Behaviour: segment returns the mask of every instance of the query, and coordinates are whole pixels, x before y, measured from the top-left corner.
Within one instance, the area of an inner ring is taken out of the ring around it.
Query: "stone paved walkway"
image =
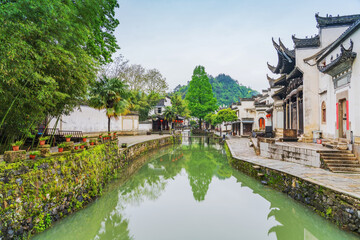
[[[127,143],[128,146],[133,145],[137,143],[138,143],[150,140],[158,139],[171,136],[168,134],[161,135],[155,134],[151,134],[153,135],[145,135],[127,136],[118,136],[119,145],[120,147],[122,143]]]
[[[231,153],[234,158],[245,161],[279,171],[284,172],[322,186],[332,189],[336,191],[345,193],[352,196],[360,199],[360,174],[356,174],[334,173],[323,169],[302,165],[295,163],[288,162],[265,158],[256,155],[252,147],[249,147],[249,139],[236,137],[230,137],[226,140]]]

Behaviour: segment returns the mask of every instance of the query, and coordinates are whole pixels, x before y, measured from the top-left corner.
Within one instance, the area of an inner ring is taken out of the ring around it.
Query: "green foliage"
[[[73,136],[71,135],[65,135],[65,138],[71,138]]]
[[[176,119],[176,115],[175,108],[171,106],[166,106],[165,108],[164,115],[164,119],[168,121],[169,122],[171,122]]]
[[[58,144],[58,148],[63,148],[67,146],[65,143],[60,143],[62,144]]]
[[[39,137],[40,142],[41,141],[45,141],[49,139],[51,137],[47,136],[42,136],[44,137]]]
[[[186,101],[182,99],[181,95],[179,93],[175,93],[175,94],[171,96],[171,101],[172,107],[173,107],[176,114],[183,117],[188,118],[190,117],[190,112],[188,108],[188,105]]]
[[[87,0],[79,1],[63,0],[22,0],[20,1],[2,1],[0,5],[0,103],[0,127],[5,135],[13,139],[29,134],[40,123],[48,116],[57,116],[71,112],[75,106],[84,101],[89,83],[95,80],[99,65],[110,61],[111,54],[118,48],[113,32],[119,23],[114,17],[114,9],[119,6],[116,0]]]
[[[232,103],[237,102],[241,98],[249,98],[253,96],[258,94],[258,92],[254,90],[249,87],[246,87],[240,84],[229,76],[224,74],[220,74],[215,78],[210,75],[209,79],[214,95],[217,100],[217,105],[220,106],[224,105],[228,106]],[[174,93],[179,93],[184,99],[189,88],[189,85],[185,85],[183,86],[179,85],[174,89]]]
[[[124,82],[117,78],[110,78],[103,76],[91,86],[90,93],[89,105],[97,109],[106,109],[106,114],[108,118],[108,130],[110,133],[110,118],[118,118],[122,114],[126,114],[128,110],[128,103],[127,99],[129,96],[129,92],[127,86]]]
[[[217,109],[216,100],[214,97],[211,86],[204,67],[202,66],[197,66],[194,70],[193,74],[192,79],[189,84],[189,89],[187,93],[185,98],[188,102],[188,106],[192,116],[196,117],[200,119],[200,124],[201,126],[201,121],[208,113],[213,111]]]
[[[15,141],[17,142],[10,144],[13,146],[21,146],[23,143],[23,141]]]
[[[130,95],[128,100],[129,104],[129,110],[132,111],[138,111],[139,113],[139,120],[142,121],[148,119],[150,110],[154,107],[161,98],[161,95],[158,93],[152,92],[148,94],[147,93],[134,90],[130,92]]]
[[[223,122],[229,122],[236,121],[238,118],[236,114],[236,111],[232,110],[229,108],[225,109],[223,109],[219,111],[214,119],[214,121],[218,124],[222,123]]]
[[[39,151],[33,151],[29,152],[29,155],[33,155],[37,156],[41,154],[40,153]]]

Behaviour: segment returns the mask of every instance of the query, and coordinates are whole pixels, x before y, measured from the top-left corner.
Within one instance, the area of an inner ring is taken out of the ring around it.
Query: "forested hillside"
[[[224,74],[220,74],[216,77],[209,76],[210,83],[212,87],[215,97],[217,100],[217,105],[222,106],[220,105],[225,105],[229,106],[232,102],[237,102],[239,98],[246,98],[251,97],[259,93],[255,90],[254,90],[249,87],[244,86],[240,84],[229,76]],[[179,85],[174,89],[174,92],[180,92],[180,93],[184,99],[188,89],[188,85],[183,86]]]

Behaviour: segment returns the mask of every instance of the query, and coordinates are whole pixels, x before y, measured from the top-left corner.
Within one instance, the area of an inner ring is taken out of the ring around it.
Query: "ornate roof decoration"
[[[345,71],[350,68],[351,68],[353,62],[356,57],[356,53],[352,51],[353,49],[353,42],[354,41],[350,40],[350,47],[347,49],[344,48],[343,44],[340,45],[341,50],[341,54],[334,60],[329,64],[324,66],[320,66],[318,63],[318,68],[320,72],[329,74],[333,77]]]
[[[319,47],[320,45],[320,37],[319,35],[315,35],[314,37],[302,39],[294,37],[296,36],[294,35],[292,35],[292,39],[294,43],[296,49],[297,48],[302,48]]]
[[[317,53],[309,57],[304,59],[304,62],[308,63],[309,65],[313,66],[320,62],[321,61],[327,56],[335,49],[347,39],[356,31],[360,28],[360,19],[359,19],[344,32],[333,42],[321,50]]]
[[[270,71],[274,73],[276,71],[276,67],[275,67],[271,65],[267,62],[267,65]]]
[[[281,50],[289,56],[290,58],[295,59],[295,50],[290,50],[287,48],[285,46],[282,42],[280,38],[279,37],[279,42]]]
[[[292,79],[286,88],[286,95],[289,95],[292,91],[296,89],[302,85],[303,85],[303,78],[301,77],[297,78]]]
[[[287,74],[292,71],[295,65],[295,52],[296,51],[287,49],[281,41],[279,38],[279,44],[276,43],[272,37],[272,41],[273,45],[277,52],[278,56],[278,63],[276,67],[273,66],[268,63],[268,67],[271,72],[277,74],[283,74],[283,73]]]
[[[297,67],[296,67],[287,75],[287,79],[289,79],[298,78],[303,76],[303,72]]]
[[[287,88],[283,87],[282,88],[276,91],[272,96],[272,98],[277,97],[281,99],[284,99],[286,96],[286,89]]]
[[[360,19],[360,15],[355,15],[339,16],[332,17],[331,15],[325,16],[327,17],[322,17],[317,13],[316,12],[315,17],[317,22],[317,26],[318,28],[322,28],[336,26],[346,26],[351,25]]]

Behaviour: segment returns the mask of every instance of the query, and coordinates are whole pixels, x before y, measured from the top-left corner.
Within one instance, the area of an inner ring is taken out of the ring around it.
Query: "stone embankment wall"
[[[231,164],[234,168],[243,172],[259,180],[275,189],[280,191],[286,194],[292,198],[304,204],[313,209],[316,213],[338,225],[342,229],[354,232],[360,234],[360,200],[346,194],[338,192],[320,185],[318,185],[292,175],[262,166],[257,165],[237,158],[233,158],[226,144],[225,147]]]
[[[0,167],[0,239],[26,239],[32,234],[43,231],[50,226],[53,222],[82,208],[100,195],[105,184],[128,167],[131,162],[137,157],[152,149],[156,149],[162,146],[169,145],[182,140],[178,137],[169,136],[164,138],[139,143],[123,149],[119,148],[116,141],[99,145],[91,149],[79,153],[67,154],[57,157],[35,160],[28,160],[4,165]]]
[[[316,151],[318,150],[309,149],[298,147],[287,146],[274,143],[259,142],[260,148],[260,155],[263,157],[279,160],[297,163],[310,166],[317,167],[321,166],[320,154]]]

